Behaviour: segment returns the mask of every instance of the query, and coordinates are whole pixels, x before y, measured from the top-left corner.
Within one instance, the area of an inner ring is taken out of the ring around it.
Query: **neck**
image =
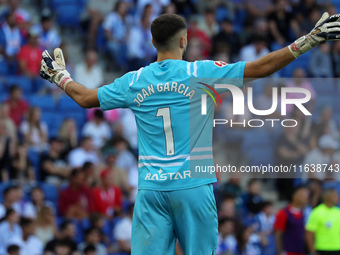
[[[326,201],[324,203],[326,207],[331,208],[334,206],[333,203]]]
[[[303,207],[298,203],[296,203],[292,202],[291,205],[291,207],[300,209]]]
[[[181,60],[183,59],[182,54],[179,50],[178,52],[158,52],[157,62],[159,62],[170,59],[177,60]]]

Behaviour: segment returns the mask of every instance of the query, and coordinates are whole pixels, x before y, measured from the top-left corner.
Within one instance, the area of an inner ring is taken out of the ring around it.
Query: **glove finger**
[[[326,21],[329,17],[329,16],[328,12],[324,12],[322,16],[315,26],[316,27],[317,27],[322,24],[326,22]]]
[[[333,27],[328,29],[327,28],[327,33],[340,32],[340,27]]]
[[[327,40],[340,40],[340,31],[337,33],[332,33],[328,34],[327,38],[329,39]]]
[[[54,51],[54,53],[55,61],[64,68],[66,68],[66,65],[62,50],[60,48],[56,48]]]
[[[336,27],[340,27],[340,22],[338,21],[334,21],[336,22],[325,23],[323,26],[323,28],[329,28]]]
[[[340,16],[340,14],[336,14],[334,15],[333,15],[326,19],[324,23],[329,23],[334,22],[339,20]]]
[[[45,59],[45,58],[49,58],[53,60],[51,56],[50,55],[46,49],[42,54],[42,58]]]

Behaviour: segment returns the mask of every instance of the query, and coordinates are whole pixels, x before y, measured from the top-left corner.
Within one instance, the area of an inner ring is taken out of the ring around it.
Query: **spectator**
[[[94,211],[100,213],[109,217],[113,217],[115,213],[115,215],[119,215],[122,209],[123,197],[122,191],[118,186],[114,186],[113,181],[113,177],[111,171],[107,169],[103,171],[100,174],[102,186],[94,189]]]
[[[19,216],[16,212],[15,210],[10,208],[11,209],[7,209],[6,214],[3,220],[0,224],[0,254],[5,254],[6,252],[7,247],[11,244],[11,241],[15,238],[21,238],[22,234],[22,231],[18,223],[19,221]]]
[[[28,218],[22,218],[20,221],[20,225],[22,229],[22,236],[17,236],[11,240],[11,243],[14,244],[18,245],[20,248],[20,255],[42,255],[43,253],[43,244],[35,235],[34,237],[35,228],[35,224],[33,220]]]
[[[117,239],[118,248],[120,252],[126,252],[130,253],[131,251],[131,236],[132,224],[132,220],[134,205],[130,205],[130,207],[128,211],[128,215],[123,218],[120,222],[118,222],[113,231],[113,235],[115,239],[116,241]]]
[[[21,32],[24,36],[27,35],[27,31],[31,24],[30,25],[31,18],[29,12],[22,8],[20,8],[21,2],[21,0],[9,0],[9,7],[8,12],[14,13],[16,22],[18,25],[21,31]]]
[[[277,254],[282,254],[282,252],[286,252],[288,254],[305,254],[305,231],[304,227],[305,221],[305,217],[303,213],[303,208],[307,205],[309,193],[308,189],[302,186],[298,186],[300,187],[296,187],[292,193],[291,202],[288,206],[281,210],[277,213],[276,218],[274,225]]]
[[[261,207],[263,199],[262,200],[261,191],[261,184],[259,180],[255,179],[250,179],[247,186],[248,191],[244,194],[242,195],[242,199],[245,212],[245,216],[249,216],[254,215],[260,212]]]
[[[93,245],[95,248],[96,254],[99,255],[107,255],[106,249],[104,245],[100,243],[100,233],[99,229],[93,228],[89,228],[85,230],[85,240],[84,242],[79,244],[77,249],[85,255],[85,248],[89,245]]]
[[[35,236],[40,239],[44,246],[56,236],[57,232],[56,226],[55,223],[55,216],[53,211],[50,207],[45,205],[44,207],[43,205],[37,215],[36,226],[35,232]]]
[[[240,40],[239,36],[234,30],[233,22],[229,19],[224,19],[221,23],[221,29],[219,33],[212,38],[213,44],[213,55],[215,55],[221,53],[227,53],[231,61],[232,60],[233,61],[237,59],[240,49]],[[222,59],[217,59],[220,60]]]
[[[91,162],[95,164],[99,163],[99,159],[97,154],[96,153],[93,148],[93,142],[91,137],[83,137],[82,141],[81,142],[81,146],[77,148],[72,150],[69,154],[69,159],[68,157],[69,165],[72,167],[81,167],[86,162]]]
[[[270,82],[269,82],[264,85],[263,92],[261,93],[257,96],[256,97],[254,101],[254,105],[255,109],[260,110],[270,110],[273,105],[273,84]],[[280,108],[281,108],[278,104],[278,106],[274,113],[271,114],[270,117],[280,118],[281,117]],[[268,117],[267,114],[266,116],[260,116],[265,119],[269,118]]]
[[[133,154],[128,150],[129,146],[127,140],[122,137],[118,136],[117,136],[112,139],[112,144],[118,151],[118,153],[116,161],[116,165],[117,167],[122,169],[127,170],[128,174],[129,185],[132,187],[136,188],[138,185],[138,168],[136,160]]]
[[[13,209],[18,213],[20,217],[30,218],[31,219],[35,219],[36,217],[36,212],[32,202],[28,201],[24,198],[24,195],[23,190],[21,186],[14,186],[14,188],[16,196],[16,200],[12,205]]]
[[[89,213],[93,211],[93,197],[92,190],[84,185],[84,174],[79,170],[75,169],[71,171],[70,179],[70,183],[68,187],[60,192],[58,204],[60,214],[65,217],[68,218],[83,219],[87,217]]]
[[[236,218],[236,199],[234,196],[230,195],[229,196],[225,196],[221,202],[219,210],[219,217],[221,218],[225,217]]]
[[[233,218],[224,217],[219,220],[219,226],[218,243],[216,253],[216,255],[230,254],[234,254],[236,253],[237,241],[234,234],[235,230],[235,222]]]
[[[15,72],[17,69],[17,63],[16,58],[21,46],[22,42],[20,31],[18,27],[15,19],[15,15],[13,12],[9,12],[6,16],[6,20],[2,25],[0,32],[0,57],[2,54],[5,58],[9,67],[8,70],[11,74],[15,74]],[[11,69],[12,68],[15,70],[11,71]]]
[[[199,22],[199,26],[201,30],[205,32],[206,35],[210,38],[214,37],[219,31],[219,27],[216,21],[215,13],[214,9],[208,8],[204,11],[204,19],[203,19]]]
[[[144,13],[141,18],[140,24],[131,28],[128,40],[128,52],[127,52],[129,60],[129,66],[131,70],[136,70],[144,66],[148,65],[156,59],[157,52],[151,41],[152,37],[150,29],[150,17]]]
[[[218,188],[222,196],[229,195],[231,195],[235,197],[240,197],[242,192],[241,184],[241,180],[240,176],[231,176],[228,181],[224,183],[220,183],[219,187]]]
[[[97,255],[101,253],[97,253],[96,250],[95,246],[93,245],[88,245],[84,248],[83,253],[84,251],[84,255]]]
[[[96,166],[91,162],[85,162],[83,166],[82,167],[82,171],[84,175],[85,182],[84,182],[86,186],[91,187],[97,186],[98,180],[96,173],[95,174]]]
[[[150,14],[151,15],[148,15],[150,18],[149,22],[151,23],[156,17],[162,14],[162,10],[165,6],[169,5],[171,1],[169,0],[161,0],[157,1],[147,0],[138,0],[137,3],[137,11],[143,12],[142,11],[148,6],[150,6],[149,10]],[[139,14],[141,13],[137,13],[137,18],[140,18],[142,15]]]
[[[123,1],[117,1],[114,12],[110,13],[105,19],[103,25],[105,32],[105,36],[107,40],[107,46],[112,57],[115,60],[116,64],[124,70],[127,69],[127,61],[126,57],[127,43],[127,36],[131,27],[133,23],[133,19],[128,13],[128,3]]]
[[[65,118],[60,128],[59,133],[59,138],[62,140],[63,144],[63,154],[66,155],[71,151],[71,150],[76,148],[78,144],[78,134],[76,124],[73,118]]]
[[[85,61],[83,64],[82,62],[76,65],[75,70],[75,80],[86,87],[90,89],[95,89],[103,85],[103,71],[101,67],[98,63],[98,55],[96,51],[91,49],[86,52],[85,56]]]
[[[287,45],[285,44],[291,40],[290,32],[290,29],[293,29],[295,36],[299,36],[300,35],[299,28],[297,23],[294,19],[292,14],[286,9],[287,5],[287,0],[278,0],[276,2],[274,11],[268,16],[269,22],[269,26],[272,39],[272,41],[278,43],[281,47]]]
[[[244,1],[247,13],[252,19],[260,17],[267,17],[273,9],[274,8],[273,3],[275,1],[270,0],[266,0],[259,2],[255,2],[250,0],[246,0]]]
[[[1,104],[0,105],[0,118],[4,123],[6,127],[7,132],[10,137],[12,141],[16,143],[18,139],[17,138],[17,129],[13,120],[10,118],[9,113],[9,105],[5,103]]]
[[[28,152],[27,147],[25,143],[19,143],[17,147],[16,152],[13,157],[11,163],[11,170],[10,174],[12,179],[18,180],[20,183],[25,184],[33,184],[36,180],[35,172],[33,167],[32,166],[31,162],[28,157]]]
[[[13,244],[11,245],[10,245],[7,247],[7,251],[8,255],[20,255],[20,247],[18,245]]]
[[[89,23],[88,42],[88,47],[91,48],[95,47],[95,41],[97,37],[98,28],[99,26],[103,21],[106,16],[113,10],[117,0],[89,0],[87,6],[87,7],[83,15],[82,14],[82,19]]]
[[[56,29],[53,28],[53,21],[51,16],[47,15],[43,15],[40,20],[40,24],[34,27],[37,31],[39,35],[39,39],[38,40],[40,48],[44,50],[47,50],[52,53],[55,48],[60,47],[61,41],[61,39]]]
[[[240,60],[249,62],[254,61],[268,54],[269,52],[268,47],[267,49],[266,43],[267,43],[265,38],[259,35],[255,35],[253,38],[252,43],[248,45],[243,47],[240,52]]]
[[[340,209],[336,206],[339,201],[339,196],[335,187],[330,189],[324,189],[323,195],[324,203],[314,208],[310,216],[306,225],[306,238],[308,249],[311,254],[315,253],[320,255],[327,254],[335,254],[340,253]]]
[[[109,126],[105,119],[103,111],[99,109],[96,109],[94,113],[94,117],[92,121],[88,122],[84,125],[83,132],[83,136],[90,137],[92,138],[94,147],[99,150],[111,137],[111,131]]]
[[[331,49],[329,44],[324,44],[312,51],[311,56],[309,63],[309,70],[312,76],[318,78],[332,78],[333,76],[332,60],[331,53]]]
[[[248,226],[242,226],[238,229],[238,233],[236,235],[237,243],[236,254],[239,255],[246,255],[250,254],[255,255],[260,255],[262,251],[261,250],[261,241],[262,241],[258,235],[254,233],[252,227]]]
[[[199,28],[198,24],[199,20],[198,16],[191,16],[189,20],[189,22],[187,34],[188,44],[190,44],[190,41],[194,39],[198,39],[197,40],[200,44],[199,43],[200,52],[202,56],[204,59],[208,59],[212,44],[210,39],[206,34],[206,33]]]
[[[9,186],[3,190],[3,197],[4,199],[3,204],[0,204],[0,219],[1,219],[6,215],[6,211],[10,209],[14,209],[12,207],[13,204],[17,199],[16,187],[14,186]]]
[[[73,239],[75,238],[76,234],[75,229],[75,225],[71,222],[73,221],[65,220],[60,226],[60,232],[58,236],[54,239],[48,242],[44,250],[45,254],[48,254],[69,255],[71,251],[71,255],[75,255],[77,252],[77,245]],[[69,252],[63,252],[61,251],[66,251],[65,250]],[[69,249],[70,251],[67,250]]]
[[[321,136],[318,142],[318,148],[311,151],[307,154],[304,160],[303,165],[309,168],[309,172],[305,172],[304,178],[313,178],[322,181],[326,179],[334,179],[334,177],[338,175],[331,172],[333,171],[319,171],[318,166],[325,164],[333,167],[338,164],[340,164],[340,153],[336,152],[339,147],[338,143],[330,134],[326,134]]]
[[[35,210],[35,213],[38,215],[41,209],[46,206],[51,208],[54,209],[55,209],[55,207],[53,203],[49,201],[45,200],[45,195],[41,187],[37,186],[31,190],[31,195],[30,197]]]
[[[0,174],[1,172],[0,178],[2,181],[6,181],[9,177],[8,176],[10,168],[11,160],[12,157],[15,149],[15,145],[8,134],[4,121],[0,120]]]
[[[49,142],[49,151],[45,153],[40,156],[40,165],[41,177],[42,181],[52,184],[56,185],[60,185],[69,175],[71,170],[66,161],[62,155],[62,143],[61,139],[55,138],[51,138]]]
[[[300,68],[296,68],[293,73],[293,79],[289,79],[291,80],[286,84],[286,87],[294,87],[307,89],[311,94],[311,99],[307,105],[306,104],[307,108],[311,113],[313,111],[316,99],[316,93],[310,82],[306,79],[306,74],[304,69]],[[288,93],[286,97],[288,99],[299,99],[304,97],[305,96],[301,93]],[[292,104],[287,104],[286,109],[286,114],[289,115],[292,113],[294,105]]]
[[[32,149],[39,152],[44,150],[47,148],[48,128],[47,124],[43,121],[41,121],[41,111],[39,108],[35,107],[31,107],[29,111],[27,120],[26,120],[21,123],[20,130],[24,137],[25,142],[26,142],[30,149]]]
[[[38,38],[38,31],[35,30],[37,29],[32,28],[29,32],[28,39],[28,43],[21,48],[19,54],[18,52],[18,57],[19,69],[21,73],[21,74],[25,75],[30,78],[35,78],[39,76],[40,67],[41,63],[41,57],[42,51],[39,47]]]
[[[287,127],[283,128],[283,133],[278,139],[276,146],[276,165],[290,166],[291,165],[298,165],[302,163],[305,156],[308,153],[309,149],[308,143],[299,136],[299,127],[297,126],[295,127]],[[278,178],[276,182],[276,187],[279,193],[280,199],[287,200],[289,196],[289,191],[293,188],[293,184],[294,180],[291,178]]]
[[[9,116],[13,121],[17,128],[18,127],[19,127],[21,122],[29,111],[29,106],[27,102],[23,99],[22,98],[22,91],[20,87],[16,85],[12,85],[9,89],[9,97],[6,102],[9,108]]]
[[[333,116],[333,110],[331,106],[325,106],[323,107],[322,107],[319,119],[315,120],[315,121],[312,125],[312,145],[314,149],[317,145],[318,141],[322,135],[327,134],[331,135],[334,140],[338,140],[340,139],[340,135],[337,124]]]

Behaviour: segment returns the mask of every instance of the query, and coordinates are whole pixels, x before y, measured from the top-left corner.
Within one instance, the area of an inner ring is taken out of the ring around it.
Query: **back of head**
[[[174,14],[163,14],[158,17],[152,22],[151,26],[151,30],[153,41],[155,46],[158,51],[171,51],[179,47],[179,40],[181,36],[186,36],[186,23],[185,19],[178,15]]]

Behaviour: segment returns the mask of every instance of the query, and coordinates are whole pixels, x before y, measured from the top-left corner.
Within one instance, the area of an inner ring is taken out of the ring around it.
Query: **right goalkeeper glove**
[[[54,50],[54,54],[55,60],[52,59],[52,58],[46,50],[42,53],[42,57],[43,59],[41,62],[40,76],[45,79],[55,84],[62,89],[65,90],[66,86],[69,82],[74,80],[70,77],[69,73],[66,69],[65,70],[66,66],[62,51],[59,47]]]
[[[320,45],[328,41],[335,40],[340,40],[340,21],[339,23],[340,14],[336,14],[329,17],[329,13],[325,12],[310,33],[297,39],[295,42],[288,46],[289,49],[294,57],[296,58],[298,57],[312,48]]]

